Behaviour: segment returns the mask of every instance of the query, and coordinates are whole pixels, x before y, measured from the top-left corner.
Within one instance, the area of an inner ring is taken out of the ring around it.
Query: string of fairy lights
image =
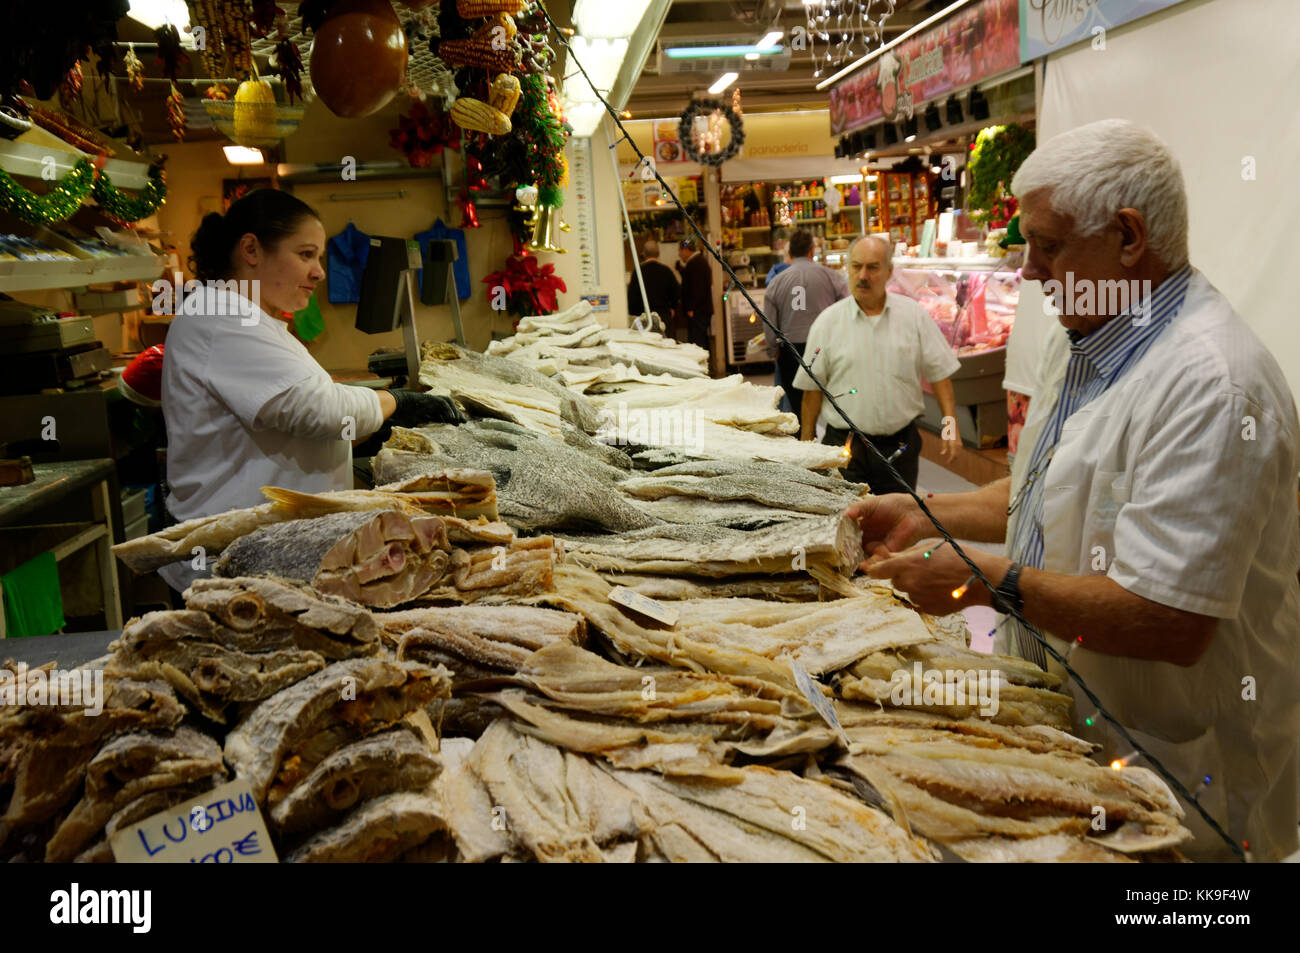
[[[847,60],[869,53],[882,40],[885,23],[895,12],[895,0],[805,0],[806,25],[809,49],[814,65],[813,78],[820,78],[823,73],[830,73]]]
[[[830,404],[897,483],[908,486],[889,458],[885,457],[839,405],[836,399],[795,349],[784,333],[771,322],[750,295],[725,258],[707,237],[650,158],[641,151],[622,122],[622,116],[597,89],[596,94],[622,137],[609,146],[614,149],[625,140],[638,157],[636,168],[649,170],[659,183],[663,194],[670,198],[699,243],[719,265],[781,347],[789,349],[802,369],[807,373]],[[1153,755],[1145,749],[1109,711],[1068,661],[1068,653],[1062,656],[1015,607],[1008,606],[1007,618],[1015,618],[1024,628],[1062,668],[1097,711],[1084,722],[1091,725],[1104,718],[1131,749],[1131,753],[1111,762],[1112,769],[1120,770],[1141,756],[1229,847],[1240,860],[1245,861],[1248,844],[1236,842],[1199,802],[1198,796],[1213,779],[1207,773],[1193,793]],[[972,572],[964,585],[953,591],[953,599],[960,599],[970,585],[979,582],[994,598],[996,588],[967,554],[915,491],[908,489],[908,493],[942,538],[940,545],[949,544]],[[875,8],[886,6],[893,12],[894,0],[826,0],[814,5],[829,18],[835,9],[843,8],[840,16],[851,15],[850,6],[859,8],[858,13],[865,16]],[[542,14],[564,48],[571,63],[589,80],[586,70],[575,55],[568,39],[572,32],[559,27],[544,6],[539,5]],[[836,47],[832,46],[827,53],[833,63]]]

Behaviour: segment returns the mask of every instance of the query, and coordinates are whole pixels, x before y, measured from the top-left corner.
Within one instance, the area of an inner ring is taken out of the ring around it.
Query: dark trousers
[[[918,477],[921,440],[917,426],[914,422],[895,434],[878,436],[868,435],[876,449],[887,458],[906,443],[906,448],[892,463],[893,468],[905,479],[907,486],[902,486],[890,475],[881,461],[855,436],[853,440],[851,461],[842,470],[845,478],[852,482],[867,483],[872,493],[878,495],[915,489]],[[822,443],[843,446],[851,431],[828,426]]]
[[[711,324],[711,316],[698,316],[688,317],[686,322],[690,342],[699,346],[711,352],[709,335]]]
[[[803,392],[794,387],[794,379],[799,369],[799,365],[793,353],[785,345],[780,345],[778,350],[777,359],[781,385],[790,403],[792,410],[802,423],[801,409]],[[793,347],[800,357],[804,355],[805,343],[792,343]]]

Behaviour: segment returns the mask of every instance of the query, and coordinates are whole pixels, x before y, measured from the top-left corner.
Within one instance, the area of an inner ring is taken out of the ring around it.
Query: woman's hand
[[[387,422],[392,425],[406,427],[416,427],[429,423],[445,423],[462,424],[469,420],[452,399],[445,396],[401,390],[389,392],[394,400],[394,410],[387,418]]]

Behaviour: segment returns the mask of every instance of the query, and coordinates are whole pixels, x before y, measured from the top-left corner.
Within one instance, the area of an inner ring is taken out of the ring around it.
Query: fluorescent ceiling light
[[[764,36],[756,46],[760,49],[767,49],[776,47],[778,43],[784,35],[784,31],[773,31]]]
[[[598,102],[597,92],[607,95],[616,82],[630,43],[626,38],[590,40],[580,35],[571,38],[572,56],[585,72],[586,77],[573,66],[573,71],[564,82],[563,97],[573,102]]]
[[[722,75],[713,85],[708,88],[708,92],[713,95],[720,94],[733,83],[738,77],[738,73],[734,72],[727,72]]]
[[[830,77],[818,83],[815,88],[821,90],[881,55],[922,30],[966,5],[971,0],[957,0],[946,8],[921,22],[888,43],[858,59]]]
[[[834,185],[847,184],[858,184],[862,182],[863,178],[862,174],[842,174],[838,175],[834,175],[830,177],[830,183]]]
[[[155,30],[169,22],[179,29],[190,24],[190,13],[185,0],[130,0],[128,16],[147,27]]]
[[[232,165],[250,165],[263,164],[265,160],[263,154],[259,149],[246,147],[238,145],[225,145],[223,149],[227,162]]]
[[[567,106],[565,112],[565,118],[573,130],[573,137],[578,138],[586,138],[592,136],[599,127],[605,114],[605,109],[600,103],[592,102],[579,102]]]
[[[723,46],[674,47],[665,48],[663,52],[669,59],[691,59],[747,56],[749,54],[756,54],[763,56],[780,54],[783,49],[779,46],[762,48],[757,45],[725,45]]]
[[[760,58],[758,53],[747,53],[744,58],[748,61],[756,61]]]
[[[581,35],[591,38],[629,38],[635,32],[650,3],[650,0],[577,0],[573,13],[573,24]]]

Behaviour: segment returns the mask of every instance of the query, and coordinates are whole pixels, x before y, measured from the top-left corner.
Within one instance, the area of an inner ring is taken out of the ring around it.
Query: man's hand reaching
[[[866,559],[860,568],[866,570],[882,559],[888,558],[905,550],[932,532],[931,524],[910,496],[902,493],[868,497],[849,506],[846,515],[858,522],[862,532],[862,545]]]

